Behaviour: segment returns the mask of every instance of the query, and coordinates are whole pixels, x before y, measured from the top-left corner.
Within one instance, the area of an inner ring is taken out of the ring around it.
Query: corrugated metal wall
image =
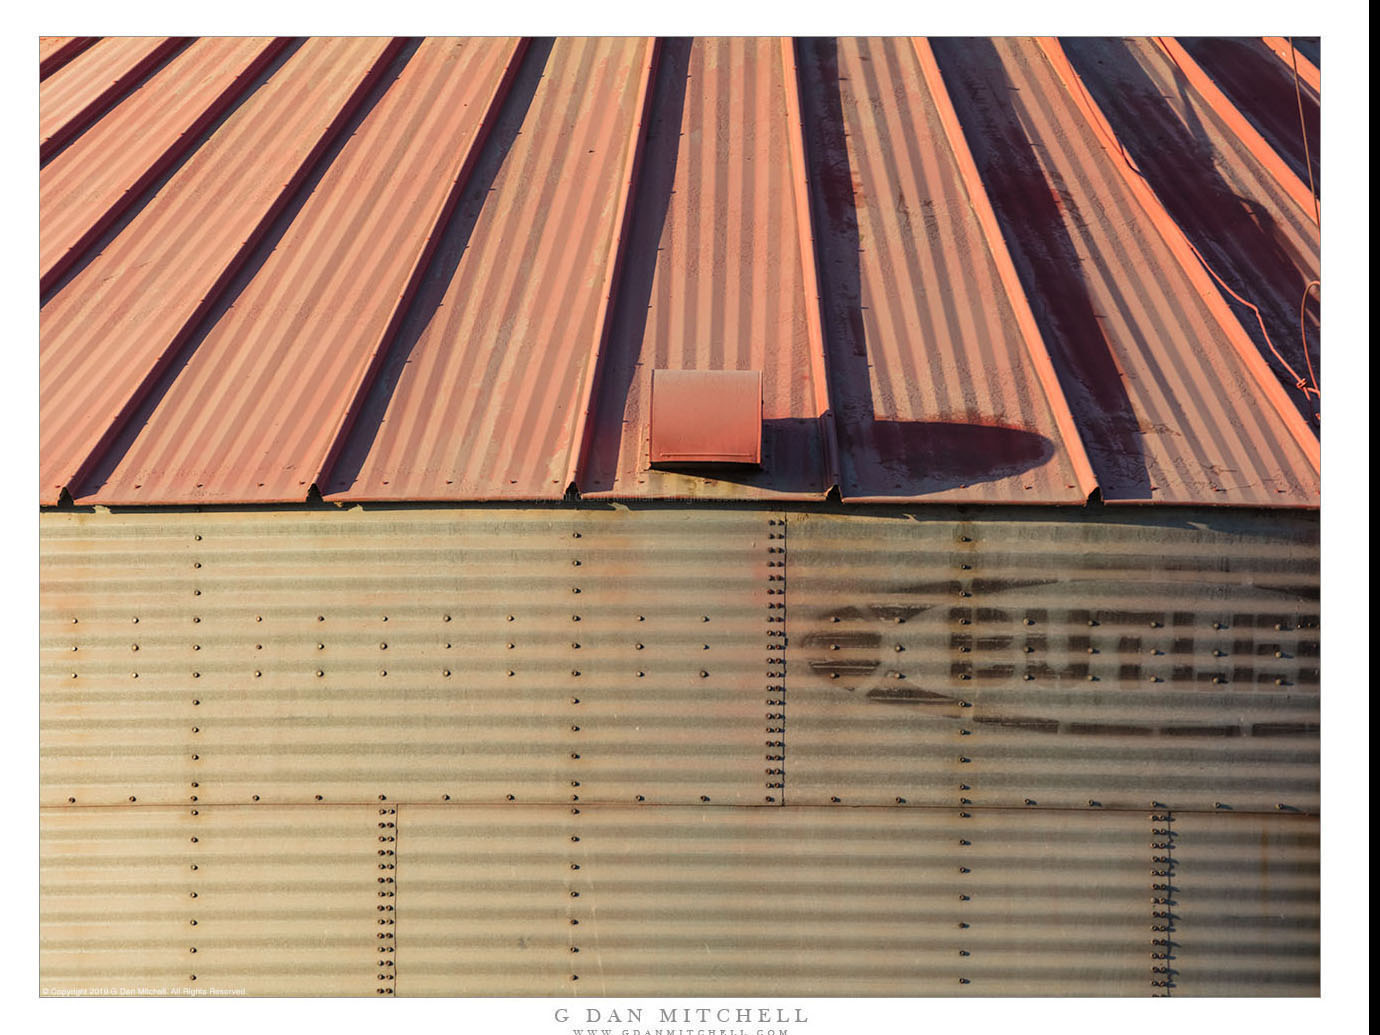
[[[1203,511],[925,509],[854,514],[742,509],[426,508],[45,513],[41,520],[42,985],[51,989],[224,989],[258,994],[696,994],[977,995],[1316,994],[1318,981],[1318,554],[1316,514]]]

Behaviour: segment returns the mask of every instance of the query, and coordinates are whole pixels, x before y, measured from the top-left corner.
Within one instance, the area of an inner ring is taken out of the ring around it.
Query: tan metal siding
[[[1195,996],[1316,996],[1320,994],[1320,846],[1318,817],[1294,815],[1173,814],[1169,826],[1173,833],[1172,953],[1171,994]]]
[[[150,802],[288,802],[397,800],[498,802],[580,800],[765,803],[777,794],[765,740],[780,667],[768,576],[778,518],[760,513],[481,511],[457,512],[48,514],[43,527],[41,711],[43,800],[47,804]]]
[[[40,986],[72,994],[100,994],[99,989],[143,990],[146,995],[376,995],[390,956],[378,922],[386,860],[375,810],[369,806],[209,808],[197,806],[41,809]]]
[[[922,516],[790,515],[787,539],[788,606],[787,801],[797,803],[890,804],[898,798],[931,804],[1038,805],[1148,808],[1154,800],[1179,808],[1211,809],[1217,801],[1248,809],[1318,809],[1318,547],[1314,523],[1220,513],[1207,521],[1161,520],[1101,511],[1058,522],[1027,511],[981,517],[930,508]]]

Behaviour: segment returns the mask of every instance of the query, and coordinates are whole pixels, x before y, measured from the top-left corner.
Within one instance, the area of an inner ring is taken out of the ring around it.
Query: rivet
[[[441,796],[443,801],[447,801],[451,800],[451,796],[448,794],[444,794]]]
[[[700,675],[703,679],[703,677],[708,677],[709,675],[708,670],[700,670]]]
[[[69,804],[76,804],[76,798],[74,797],[70,797],[67,799]]]
[[[837,623],[841,621],[841,619],[837,616],[833,616],[831,619],[832,622]]]
[[[1219,802],[1214,802],[1214,808],[1220,809],[1225,807],[1222,802],[1218,801]]]
[[[380,642],[379,647],[380,650],[386,650],[388,646],[386,642]]]
[[[507,670],[507,676],[511,677],[515,675],[515,674],[514,670]]]
[[[315,800],[317,801],[321,801],[323,800],[323,796],[318,794],[314,796]]]
[[[643,802],[646,800],[644,795],[638,794],[640,795],[636,795],[636,800],[639,802]]]
[[[572,587],[571,592],[575,594],[579,594],[582,590],[578,587]]]
[[[898,616],[894,620],[895,624],[904,624],[905,618]]]
[[[251,800],[256,802],[260,800],[260,796],[256,794],[251,796]]]
[[[838,803],[842,800],[836,796],[831,796],[830,801],[833,803]]]
[[[253,674],[255,678],[261,677],[262,674],[260,670],[255,670]]]
[[[709,622],[710,620],[709,616],[702,616],[702,621],[705,622]]]
[[[581,645],[577,642],[572,642],[570,646],[574,649],[579,649]]]
[[[515,796],[511,794],[506,794],[506,800],[511,801],[515,801]]]
[[[390,619],[388,617],[387,615],[383,615],[382,617],[381,615],[381,621],[386,622]]]
[[[505,617],[507,621],[511,622],[515,620],[515,615],[510,614]]]
[[[451,675],[451,670],[447,669],[443,669],[442,672],[443,676],[448,677]]]
[[[78,624],[79,620],[74,617],[70,620],[72,624]],[[1278,628],[1278,626],[1275,627]]]
[[[199,760],[199,754],[195,754],[191,755],[191,760]]]
[[[134,796],[131,796],[127,799],[131,802],[134,802],[138,799]]]
[[[202,595],[200,589],[194,589],[193,591],[193,595],[198,596]]]
[[[132,644],[131,646],[131,650],[133,651],[137,651],[140,649],[138,644]]]
[[[195,651],[199,651],[201,648],[199,644],[194,644],[192,649]]]
[[[194,678],[198,678],[200,677],[200,673],[196,671],[192,671],[192,677]]]
[[[711,798],[702,794],[699,799],[703,802],[709,802]]]
[[[506,644],[507,649],[514,649],[515,647],[515,643],[511,642],[510,642]]]
[[[317,669],[315,673],[317,677],[324,677],[324,670]]]
[[[443,616],[443,622],[449,622],[452,620],[452,616],[448,614]]]
[[[198,569],[202,566],[200,562],[194,562],[193,565],[194,568]]]
[[[577,559],[576,560],[572,560],[572,566],[580,566],[581,562]]]
[[[635,644],[635,649],[640,650],[644,649],[644,645],[640,642]]]
[[[906,799],[902,797],[896,797],[895,800],[896,804],[906,804]]]
[[[1035,800],[1028,798],[1024,798],[1024,804],[1028,806],[1034,805],[1036,804]]]
[[[636,672],[636,676],[640,678],[645,676],[645,672],[640,670]]]
[[[581,538],[581,533],[577,531],[571,533],[571,537],[576,539]]]

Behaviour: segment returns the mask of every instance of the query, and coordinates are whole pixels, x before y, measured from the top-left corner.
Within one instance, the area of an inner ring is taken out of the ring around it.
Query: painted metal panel
[[[991,815],[946,809],[782,808],[775,811],[593,807],[566,818],[572,887],[581,894],[569,903],[573,993],[581,995],[1047,995],[1056,979],[1062,994],[1141,994],[1148,970],[1144,953],[1148,914],[1142,862],[1127,853],[1143,844],[1144,820],[1115,815]],[[1034,942],[1058,953],[1047,965],[1028,952]]]
[[[1083,486],[1031,359],[1015,313],[970,199],[983,185],[966,179],[940,119],[939,108],[909,39],[804,40],[804,112],[827,323],[831,389],[841,445],[843,497],[847,500],[900,501],[924,498],[938,501],[1083,502],[1093,486]],[[1074,450],[1083,455],[1070,418]]]
[[[1156,799],[1175,807],[1210,809],[1219,800],[1237,808],[1319,808],[1318,538],[1316,520],[1301,515],[1288,521],[1225,513],[1210,520],[1171,511],[1132,516],[1113,511],[1030,512],[973,513],[929,508],[922,512],[884,516],[793,514],[787,518],[787,617],[786,800],[790,803],[941,804],[1144,807]]]
[[[699,39],[665,42],[658,70],[648,138],[636,195],[625,272],[616,294],[612,333],[596,396],[589,454],[576,482],[585,497],[722,497],[768,499],[822,498],[830,486],[823,416],[828,404],[814,358],[820,347],[810,328],[819,303],[805,288],[814,257],[802,251],[800,219],[808,214],[799,157],[793,153],[791,107],[796,88],[780,41],[761,39]],[[761,470],[705,477],[648,467],[648,412],[652,369],[761,370],[764,396],[763,459]]]
[[[198,39],[130,93],[115,110],[95,124],[81,139],[46,163],[40,171],[40,292],[47,292],[66,269],[197,142],[202,133],[238,99],[264,67],[289,41],[258,37]]]
[[[48,36],[39,38],[39,80],[44,80],[99,40],[99,37],[59,36]]]
[[[480,996],[569,995],[575,927],[571,925],[580,904],[572,895],[586,884],[571,867],[573,809],[561,806],[472,806],[406,805],[398,809],[396,928],[397,995],[406,996]]]
[[[1297,387],[1299,379],[1318,374],[1320,340],[1317,310],[1308,315],[1307,336],[1313,353],[1305,358],[1299,332],[1300,305],[1306,286],[1319,278],[1320,232],[1310,189],[1275,154],[1175,41],[1072,39],[1062,42],[1083,83],[1112,123],[1118,138],[1185,235],[1220,279],[1221,293],[1302,416],[1311,420],[1318,404]],[[1243,298],[1258,308],[1258,315],[1235,299]],[[1201,155],[1195,162],[1184,161],[1184,153]]]
[[[1312,179],[1320,194],[1320,98],[1309,86],[1305,73],[1301,72],[1297,90],[1293,71],[1258,37],[1178,37],[1179,42],[1207,72],[1300,178],[1307,183],[1310,176],[1310,157]],[[1302,102],[1304,123],[1300,125],[1300,93]]]
[[[567,39],[534,43],[442,240],[433,264],[351,437],[321,490],[332,499],[559,499],[565,494],[581,419],[580,397],[604,334],[609,283],[620,240],[655,46],[651,39]]]
[[[39,126],[40,160],[46,161],[145,76],[186,45],[189,39],[172,37],[107,37],[96,43],[42,81],[39,92]]]
[[[105,503],[167,503],[232,500],[304,501],[339,434],[350,425],[354,398],[367,387],[439,238],[435,231],[447,216],[520,55],[520,41],[435,39],[421,42],[336,157],[289,226],[167,386],[157,409],[135,424],[114,451],[120,458],[99,486],[84,490],[86,500]]]
[[[226,995],[375,995],[392,986],[391,926],[385,926],[392,874],[386,807],[219,808],[190,807],[58,808],[41,810],[40,907],[40,983],[53,994]]]
[[[1268,385],[1255,377],[1240,344],[1263,370],[1258,354],[1215,292],[1198,291],[1207,274],[1179,258],[1186,246],[1153,201],[1094,127],[1098,117],[1076,83],[1065,83],[1052,63],[1056,45],[1004,40],[934,40],[932,45],[1028,293],[1045,300],[1036,313],[1106,501],[1317,506],[1316,442],[1267,370]],[[1288,411],[1274,409],[1267,398],[1271,385]]]
[[[1171,831],[1174,861],[1170,910],[1170,994],[1201,996],[1316,996],[1320,994],[1320,876],[1318,817],[1284,814],[1258,815],[1174,813],[1163,827]]]
[[[779,796],[773,712],[782,697],[776,516],[760,513],[497,510],[45,514],[41,551],[41,771],[44,803],[180,802],[195,794],[204,803],[402,800],[504,802],[591,800],[769,804]],[[699,592],[707,572],[713,572],[715,594]]]
[[[249,97],[92,259],[46,300],[40,311],[40,502],[54,504],[65,487],[80,495],[79,483],[93,470],[98,484],[105,450],[216,304],[236,273],[285,207],[386,67],[395,48],[386,39],[308,40]]]

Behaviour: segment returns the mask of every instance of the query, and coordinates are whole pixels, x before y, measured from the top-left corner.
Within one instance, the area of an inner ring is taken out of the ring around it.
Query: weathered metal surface
[[[117,443],[118,464],[81,496],[92,502],[304,501],[340,435],[349,429],[357,396],[366,390],[424,273],[447,217],[512,75],[523,46],[516,40],[437,40],[420,42],[328,168],[270,253],[246,273],[247,280],[161,393],[160,402]]]
[[[762,397],[759,371],[705,371],[653,370],[649,421],[650,463],[759,463],[761,458]]]
[[[172,41],[155,62],[152,41],[100,40],[46,76],[41,86],[48,129],[81,136],[44,171],[40,394],[40,503],[70,496],[109,503],[303,501],[314,483],[330,498],[370,500],[560,499],[573,487],[586,496],[821,500],[836,486],[846,501],[1074,502],[1100,487],[1105,500],[1315,508],[1317,437],[1299,414],[1316,412],[1282,363],[1262,360],[1251,312],[1220,292],[1261,299],[1272,343],[1298,368],[1297,328],[1282,315],[1316,270],[1316,228],[1296,225],[1307,169],[1284,156],[1295,183],[1271,168],[1296,115],[1292,74],[1262,40],[1188,41],[1173,70],[1149,41],[1071,43],[1087,86],[1055,41],[697,39],[528,41],[521,61],[498,58],[512,42],[440,41],[293,41],[249,82],[176,89],[205,53],[250,46],[243,40]],[[651,369],[763,371],[763,465],[746,473],[651,470],[647,445]],[[447,74],[456,54],[489,54],[461,77]],[[1120,48],[1132,58],[1100,72],[1096,59]],[[39,53],[42,73],[76,42]],[[1316,122],[1317,103],[1304,67],[1305,112]],[[1317,342],[1316,306],[1305,304],[1306,335]],[[1136,151],[1158,195],[1127,165]],[[1200,252],[1229,288],[1198,265]]]
[[[1179,512],[1133,516],[1114,511],[1026,512],[973,513],[930,508],[916,513],[874,517],[790,514],[785,528],[787,591],[786,800],[788,804],[974,804],[982,806],[1143,807],[1155,799],[1180,808],[1210,809],[1219,801],[1244,809],[1274,809],[1278,802],[1313,813],[1319,808],[1319,558],[1316,520],[1302,516],[1286,521],[1224,513],[1209,520]]]
[[[41,82],[39,93],[39,130],[40,160],[45,161],[81,132],[108,107],[150,72],[189,43],[186,38],[144,37],[108,37],[91,46]]]
[[[1321,194],[1320,161],[1320,95],[1311,89],[1302,69],[1297,90],[1293,71],[1262,39],[1253,37],[1177,37],[1179,41],[1303,181],[1308,183],[1311,169],[1313,182]],[[1300,125],[1300,92],[1302,96],[1304,125]]]
[[[1295,39],[1290,37],[1266,36],[1261,38],[1263,43],[1282,61],[1291,74],[1297,72],[1302,86],[1306,86],[1315,96],[1315,100],[1320,93],[1321,79],[1319,68],[1309,56],[1317,50],[1319,41],[1316,37]]]
[[[733,995],[1011,995],[1066,994],[1143,994],[1145,982],[1146,898],[1140,817],[961,813],[956,809],[837,809],[721,810],[710,815],[689,809],[593,808],[566,817],[560,826],[570,888],[580,895],[566,901],[564,913],[579,923],[568,927],[571,993],[596,996]],[[1029,954],[1033,941],[1050,950],[1048,960]]]
[[[573,937],[580,930],[569,921],[588,912],[571,893],[587,886],[582,874],[572,870],[572,807],[527,805],[512,807],[405,805],[398,809],[396,927],[398,996],[552,996],[572,994]]]
[[[612,330],[595,404],[589,456],[576,482],[585,496],[652,497],[822,498],[830,487],[823,415],[828,403],[814,357],[822,349],[811,328],[818,325],[818,301],[805,290],[814,257],[802,254],[799,220],[809,211],[795,193],[804,183],[792,145],[791,108],[795,85],[781,41],[761,39],[698,39],[665,42],[658,70],[650,124],[632,218],[625,271],[616,295]],[[761,370],[763,381],[763,462],[760,470],[709,477],[648,468],[647,414],[652,369]]]
[[[270,995],[377,995],[392,984],[390,912],[392,867],[384,807],[209,808],[191,803],[181,807],[63,808],[40,810],[40,986],[51,994],[203,996]]]
[[[108,448],[184,347],[202,332],[202,320],[224,308],[221,295],[363,101],[397,49],[385,39],[308,40],[250,96],[86,265],[72,275],[40,309],[40,502],[54,504],[65,487],[78,494],[89,474],[99,486]]]
[[[1111,121],[1118,138],[1179,227],[1220,278],[1223,300],[1229,305],[1301,415],[1311,420],[1318,407],[1297,385],[1298,379],[1320,374],[1319,325],[1316,308],[1310,314],[1307,331],[1313,355],[1304,357],[1298,313],[1306,284],[1319,278],[1320,234],[1310,188],[1287,167],[1175,40],[1064,40],[1064,46],[1083,83]],[[1199,161],[1184,162],[1183,152],[1200,154]],[[1238,301],[1240,297],[1259,308],[1260,316]]]
[[[1320,994],[1320,869],[1318,818],[1297,815],[1175,814],[1161,828],[1170,831],[1174,863],[1169,897],[1172,995],[1203,996],[1316,996]]]
[[[773,713],[781,698],[777,515],[762,513],[479,511],[51,514],[43,516],[40,697],[42,798],[45,803],[183,802],[194,793],[205,803],[402,800],[423,801],[645,801],[769,804],[779,796]],[[711,571],[716,592],[699,591]]]
[[[100,37],[56,36],[48,36],[39,38],[39,80],[44,80],[98,41]]]
[[[976,210],[987,203],[982,182],[962,164],[943,125],[939,106],[950,104],[929,91],[943,82],[923,74],[929,45],[899,39],[802,41],[804,110],[827,320],[830,378],[841,445],[843,497],[847,500],[1016,500],[1081,503],[1094,488],[1070,414],[1063,423],[1055,416],[1027,349],[1045,350],[1033,325],[1020,321],[1007,287],[989,250],[1004,247],[999,236],[986,240]],[[1055,406],[1068,413],[1055,380]]]
[[[1035,311],[1070,405],[1074,410],[1105,500],[1315,506],[1318,498],[1317,443],[1220,297],[1192,254],[1167,215],[1101,132],[1100,116],[1051,42],[933,40],[932,45],[1028,293],[1046,302]],[[1263,372],[1263,379],[1252,374],[1252,360]]]
[[[93,244],[156,181],[199,142],[200,135],[232,105],[288,41],[259,38],[198,39],[143,83],[77,141],[44,165],[40,173],[40,292],[46,292],[87,247]]]
[[[438,252],[356,427],[322,489],[332,499],[560,499],[567,491],[572,455],[580,439],[581,398],[606,331],[607,303],[620,243],[655,47],[651,39],[575,39],[533,44],[439,247]]]

